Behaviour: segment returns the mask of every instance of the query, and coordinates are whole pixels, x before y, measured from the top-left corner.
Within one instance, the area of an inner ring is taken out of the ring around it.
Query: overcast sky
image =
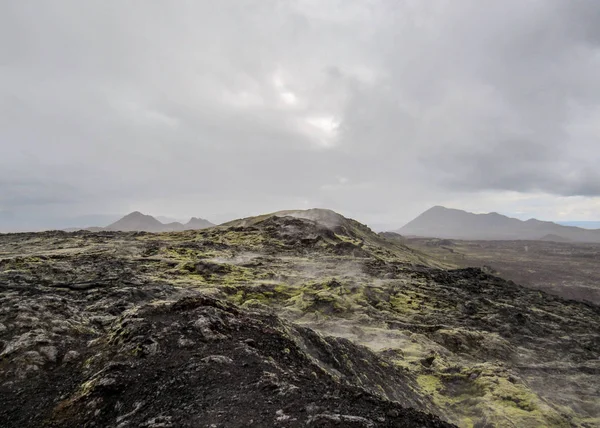
[[[411,0],[404,0],[105,1],[0,1],[0,229],[53,227],[71,217],[123,214],[133,210],[179,218],[198,216],[217,222],[281,209],[327,207],[382,229],[398,227],[434,204],[480,212],[496,211],[521,218],[535,217],[550,220],[600,220],[600,1],[594,0]]]

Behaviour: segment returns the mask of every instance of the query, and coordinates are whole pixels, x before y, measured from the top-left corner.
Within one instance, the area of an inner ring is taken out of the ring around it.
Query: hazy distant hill
[[[572,242],[572,240],[559,235],[553,234],[548,234],[543,237],[539,239],[542,241],[559,242]]]
[[[165,225],[151,216],[143,214],[137,211],[135,211],[127,215],[106,227],[106,230],[123,231],[142,231],[155,232],[164,231],[167,225]]]
[[[551,239],[555,241],[600,242],[600,230],[593,230],[561,225],[555,223],[533,219],[523,221],[496,213],[482,214],[475,214],[460,210],[447,208],[440,206],[434,206],[395,232],[405,235],[445,238],[477,240],[530,240]]]
[[[185,230],[189,230],[202,229],[214,226],[214,224],[209,221],[205,219],[194,217],[192,217],[184,226]]]
[[[116,231],[135,231],[158,232],[164,232],[190,230],[202,229],[214,226],[214,224],[204,219],[193,217],[185,224],[178,222],[163,223],[152,216],[135,211],[125,216],[106,227],[91,227],[84,229],[96,232],[101,230]],[[81,230],[81,228],[70,228],[65,231],[72,231]]]

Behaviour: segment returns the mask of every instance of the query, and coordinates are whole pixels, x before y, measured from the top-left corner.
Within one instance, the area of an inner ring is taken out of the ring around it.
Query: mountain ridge
[[[105,231],[115,231],[130,232],[134,231],[153,232],[169,232],[202,229],[215,226],[216,225],[205,219],[197,217],[191,217],[189,221],[185,224],[177,221],[166,223],[161,222],[156,218],[150,215],[144,214],[139,211],[133,211],[105,227],[98,227],[98,226],[83,228],[73,228],[65,229],[65,231],[72,232],[83,230],[94,232]]]
[[[443,207],[438,205],[429,209],[399,229],[392,231],[407,236],[416,236],[473,240],[540,240],[550,236],[556,239],[578,242],[600,242],[600,229],[585,229],[573,226],[565,226],[552,222],[539,220],[534,218],[524,221],[506,216],[495,212],[483,214],[478,214],[456,209]]]

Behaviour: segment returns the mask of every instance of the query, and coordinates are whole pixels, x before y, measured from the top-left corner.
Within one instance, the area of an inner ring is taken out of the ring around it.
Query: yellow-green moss
[[[568,421],[558,412],[546,403],[524,384],[502,368],[489,364],[477,365],[473,367],[464,367],[457,372],[453,370],[449,372],[427,369],[418,364],[402,364],[411,371],[418,373],[417,382],[422,391],[429,395],[438,406],[448,414],[450,421],[462,426],[472,426],[480,421],[497,426],[542,427],[551,426],[555,427],[569,426]]]
[[[430,394],[435,394],[444,386],[438,377],[433,375],[419,375],[417,378],[417,382],[420,387],[426,392]]]

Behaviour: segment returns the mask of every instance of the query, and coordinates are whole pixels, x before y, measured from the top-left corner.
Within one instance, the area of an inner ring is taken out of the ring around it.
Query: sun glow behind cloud
[[[292,106],[298,104],[298,98],[296,94],[288,88],[288,87],[284,82],[283,78],[280,73],[282,72],[276,72],[273,76],[273,85],[278,95],[283,102],[288,105]]]
[[[309,126],[309,132],[320,146],[327,148],[333,147],[337,142],[338,133],[340,122],[331,116],[317,116],[315,117],[310,117],[305,119],[305,121]]]

